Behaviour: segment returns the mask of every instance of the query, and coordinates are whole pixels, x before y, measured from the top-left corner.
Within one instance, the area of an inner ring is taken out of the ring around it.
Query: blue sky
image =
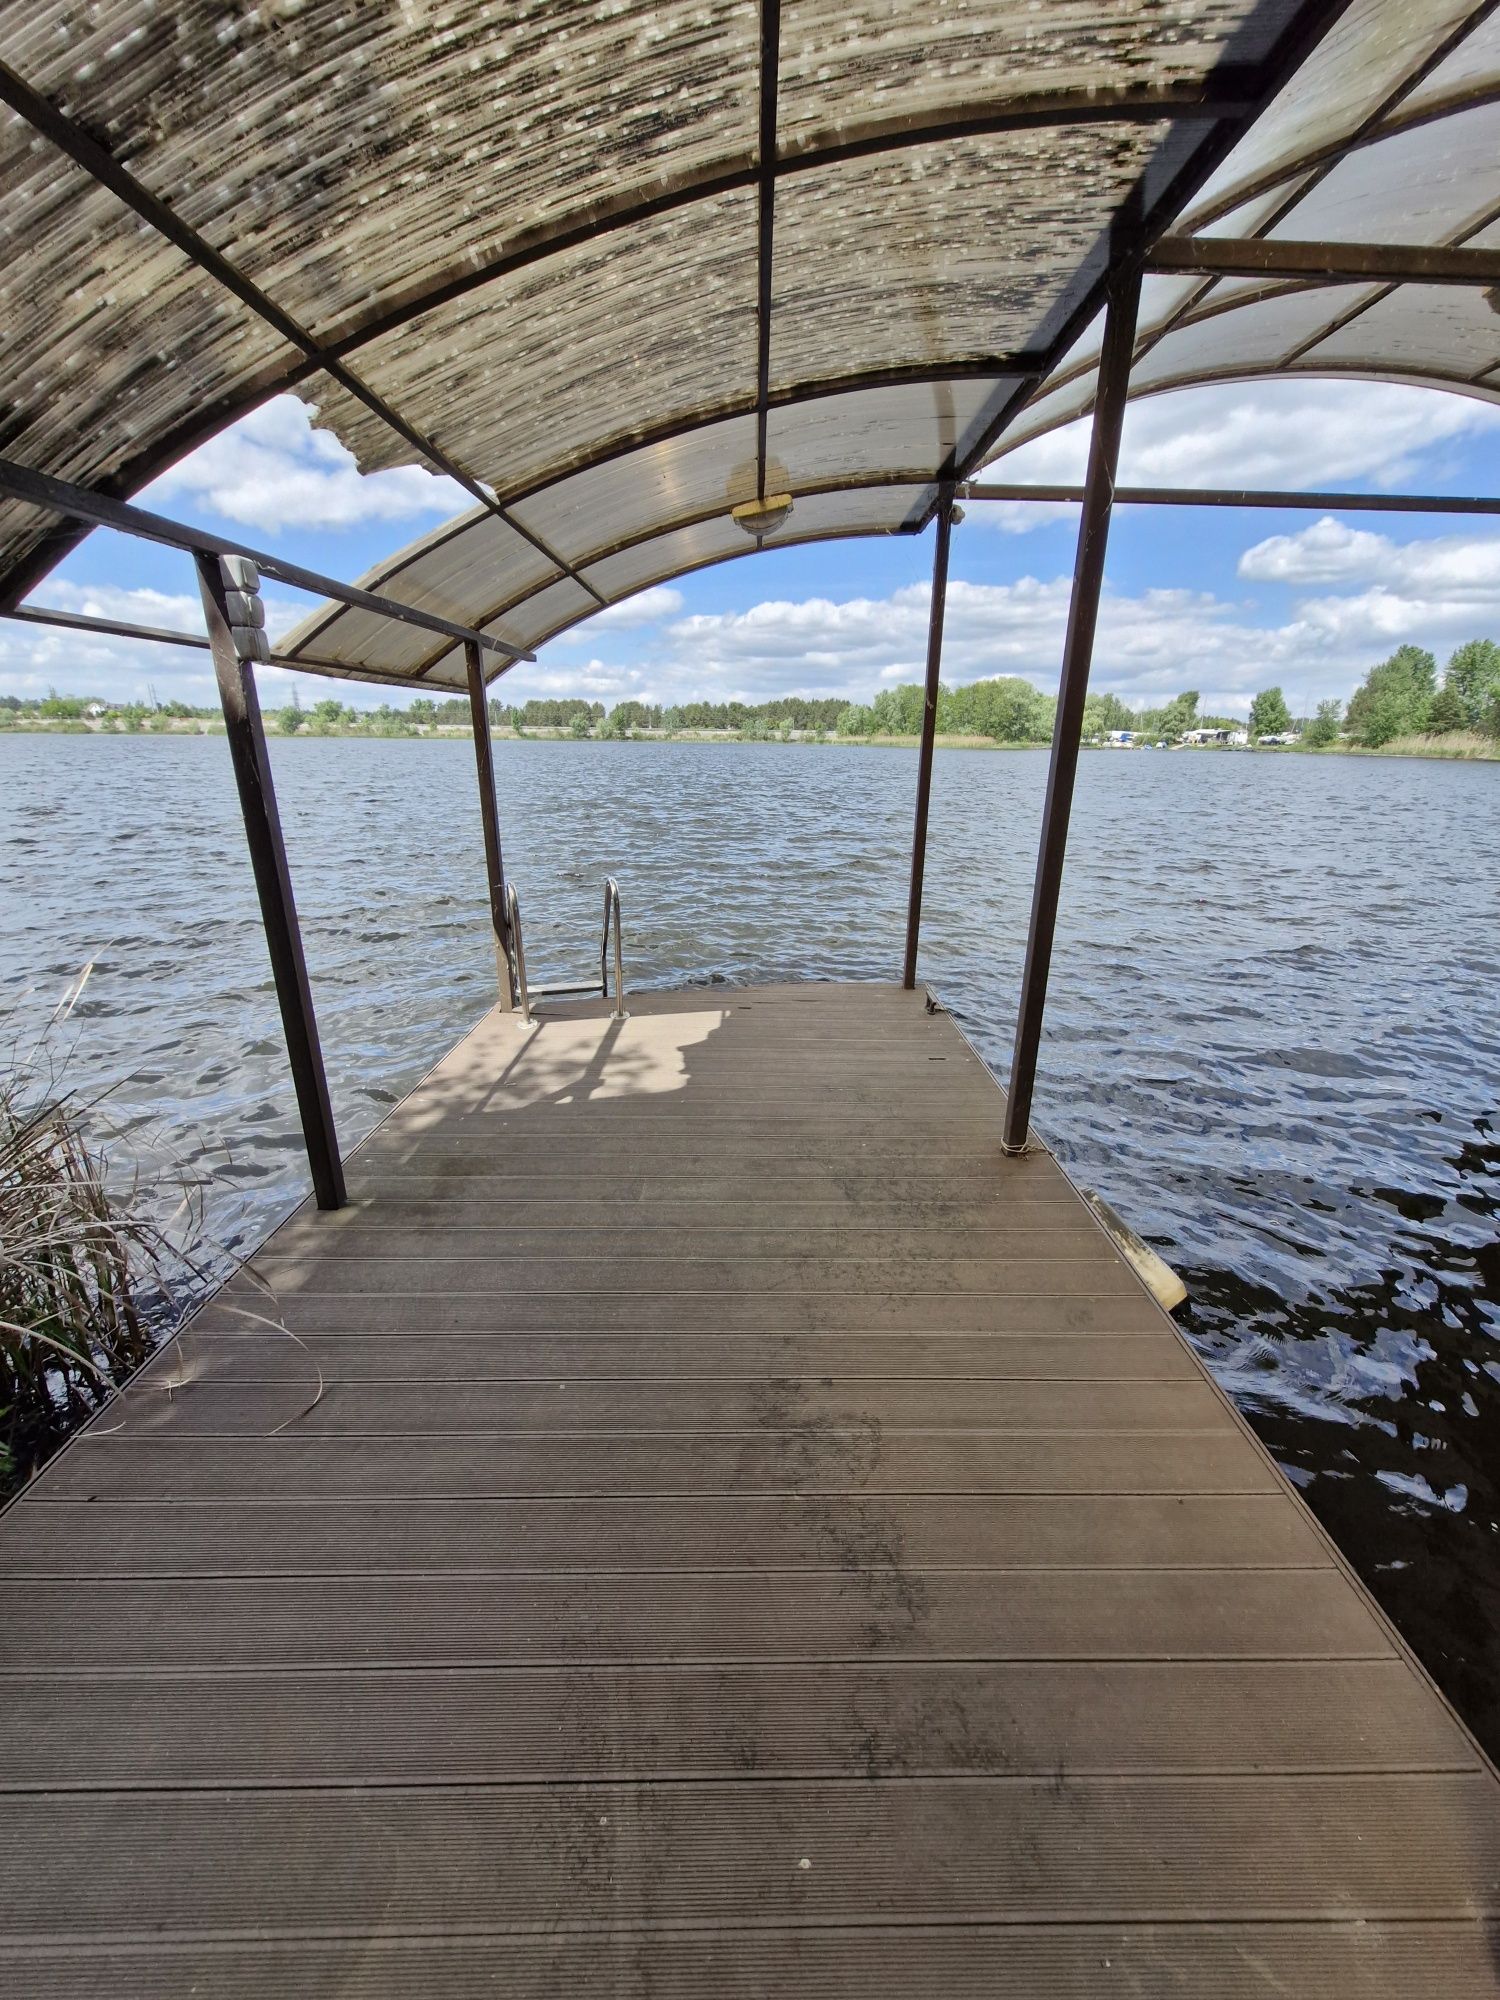
[[[1279,682],[1296,712],[1349,693],[1370,665],[1407,638],[1445,654],[1467,637],[1500,635],[1500,519],[1214,510],[1125,509],[1116,513],[1092,684],[1139,706],[1196,686],[1207,710],[1244,713],[1255,689]],[[678,580],[577,627],[496,685],[509,698],[573,692],[604,700],[764,699],[778,693],[839,694],[857,700],[922,671],[932,534],[766,552]],[[1238,384],[1148,399],[1131,409],[1120,474],[1124,482],[1494,493],[1500,409],[1437,392],[1356,382]],[[455,487],[414,468],[365,476],[295,398],[281,397],[193,454],[142,494],[143,503],[348,579],[468,504]],[[1003,672],[1055,686],[1073,555],[1075,516],[1069,508],[973,506],[954,539],[944,677],[953,684]],[[112,697],[214,700],[203,655],[0,623],[0,692],[40,693],[51,687]],[[96,532],[34,594],[32,602],[196,632],[202,621],[187,557]],[[1076,425],[1025,447],[995,467],[995,477],[1077,480],[1087,441]],[[366,705],[403,698],[389,690],[296,677],[306,700],[328,693]],[[267,605],[284,629],[309,603],[274,587]],[[262,669],[263,700],[284,701],[293,677]]]

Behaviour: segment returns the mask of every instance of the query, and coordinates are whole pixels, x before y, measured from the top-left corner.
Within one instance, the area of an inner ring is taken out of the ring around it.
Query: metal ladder
[[[627,1019],[619,888],[614,877],[606,877],[604,885],[603,924],[600,951],[600,973],[597,988],[594,983],[550,983],[533,986],[528,985],[519,898],[513,881],[507,881],[505,895],[509,959],[522,1025],[529,1026],[535,1023],[532,998],[593,995],[596,991],[604,998],[610,998],[610,946],[613,939],[614,996],[613,1019]]]

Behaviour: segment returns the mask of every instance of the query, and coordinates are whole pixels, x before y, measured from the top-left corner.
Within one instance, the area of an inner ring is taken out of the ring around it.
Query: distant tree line
[[[1248,722],[1249,738],[1298,734],[1308,748],[1328,747],[1342,740],[1374,750],[1400,738],[1474,732],[1500,740],[1500,644],[1477,638],[1455,649],[1440,680],[1434,654],[1408,643],[1371,669],[1347,704],[1323,700],[1311,717],[1294,718],[1279,686],[1255,693]],[[629,699],[610,707],[578,697],[533,698],[516,705],[489,698],[490,724],[522,734],[535,729],[611,740],[636,734],[723,733],[749,740],[834,735],[849,740],[918,736],[923,725],[924,689],[914,682],[883,689],[866,705],[835,697],[781,696],[760,704],[697,701],[670,706]],[[938,733],[1018,745],[1046,743],[1053,733],[1056,702],[1023,677],[1003,676],[938,690]],[[305,708],[295,690],[284,708],[268,711],[268,721],[286,735],[410,736],[436,728],[470,726],[468,698],[418,696],[402,707],[355,708],[330,695]],[[172,701],[108,705],[51,691],[43,697],[0,696],[0,725],[32,717],[64,729],[84,729],[90,720],[125,729],[166,729],[175,721],[219,722],[219,710]],[[1188,689],[1151,708],[1131,709],[1114,693],[1090,694],[1084,704],[1083,737],[1096,742],[1120,730],[1156,742],[1177,743],[1193,729],[1246,727],[1233,717],[1200,713],[1200,693]]]

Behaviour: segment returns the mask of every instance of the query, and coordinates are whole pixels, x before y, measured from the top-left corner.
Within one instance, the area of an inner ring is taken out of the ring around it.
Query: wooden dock
[[[1500,1787],[1474,1746],[1046,1153],[1001,1157],[1000,1093],[947,1017],[891,986],[794,987],[637,996],[623,1024],[584,1003],[532,1030],[490,1015],[348,1160],[351,1208],[296,1213],[258,1257],[57,1461],[0,1523],[4,1973],[19,1996],[474,1995],[965,2000],[1254,1995],[1463,2000],[1500,1993]]]

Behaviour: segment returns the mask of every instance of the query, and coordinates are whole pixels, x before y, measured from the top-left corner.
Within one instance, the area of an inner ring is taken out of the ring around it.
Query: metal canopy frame
[[[868,387],[994,378],[995,396],[928,476],[863,472],[821,492],[885,483],[926,489],[901,526],[913,533],[937,518],[904,979],[915,980],[947,572],[956,498],[1076,501],[1083,506],[1003,1139],[1008,1152],[1025,1148],[1080,733],[1113,504],[1292,507],[1477,514],[1500,512],[1500,501],[1451,497],[1115,487],[1120,435],[1133,364],[1178,327],[1212,315],[1199,309],[1220,279],[1264,279],[1256,298],[1351,281],[1379,287],[1331,322],[1340,329],[1402,284],[1494,287],[1500,280],[1500,251],[1472,244],[1500,207],[1443,244],[1341,243],[1267,236],[1313,185],[1358,148],[1484,99],[1481,89],[1400,115],[1402,106],[1500,3],[1482,0],[1396,80],[1349,133],[1264,172],[1263,189],[1290,189],[1247,237],[1168,234],[1234,214],[1262,184],[1199,201],[1212,176],[1351,6],[1351,0],[1305,0],[1256,65],[1221,63],[1191,88],[1036,91],[989,116],[964,106],[924,123],[900,120],[830,141],[779,147],[781,0],[761,0],[754,157],[594,207],[382,307],[334,340],[320,341],[140,181],[100,139],[0,65],[0,100],[272,330],[294,357],[262,370],[252,389],[222,395],[121,463],[111,483],[127,490],[280,390],[323,373],[424,462],[447,474],[534,549],[551,573],[470,625],[439,618],[360,586],[347,586],[0,460],[0,490],[81,523],[113,526],[191,551],[200,570],[209,639],[37,610],[19,613],[33,621],[210,648],[219,678],[320,1202],[342,1199],[338,1160],[250,664],[234,652],[217,557],[248,556],[271,575],[349,606],[426,629],[448,643],[412,673],[288,655],[285,664],[413,688],[456,643],[462,647],[474,726],[488,881],[504,1005],[511,999],[507,904],[484,688],[487,657],[501,671],[529,653],[480,628],[565,580],[599,606],[609,601],[584,572],[594,563],[725,512],[689,514],[571,557],[515,516],[516,505],[580,473],[738,415],[754,416],[756,497],[767,498],[769,412]],[[1176,154],[1162,172],[1142,171],[1094,251],[1082,259],[1026,351],[875,370],[777,388],[772,381],[777,190],[783,178],[911,147],[1042,127],[1166,121]],[[751,393],[592,442],[544,474],[492,490],[348,365],[362,349],[500,277],[677,210],[740,190],[756,195],[755,378]],[[1036,397],[1090,373],[1094,361],[1065,364],[1101,307],[1106,311],[1087,477],[1083,487],[1000,485],[974,476]],[[1171,311],[1135,337],[1142,280],[1147,271],[1199,279]],[[77,531],[58,531],[7,579],[12,602],[72,543]]]
[[[0,63],[0,100],[274,332],[296,357],[269,369],[251,391],[213,403],[169,436],[153,440],[108,482],[114,490],[131,492],[185,452],[272,396],[322,371],[424,461],[456,480],[487,511],[507,523],[563,576],[603,603],[579,564],[514,517],[514,493],[489,490],[471,470],[355,372],[350,360],[368,345],[501,277],[685,206],[740,189],[755,190],[758,204],[756,410],[758,497],[764,498],[773,310],[773,256],[776,188],[780,179],[919,146],[1050,127],[1167,122],[1204,131],[1142,224],[1171,217],[1263,108],[1350,0],[1306,0],[1267,58],[1252,65],[1226,57],[1197,82],[1037,88],[989,113],[968,103],[922,121],[890,117],[873,129],[816,143],[777,143],[777,105],[780,56],[780,0],[761,0],[758,138],[754,160],[685,177],[644,197],[609,205],[470,265],[379,310],[336,339],[320,340],[144,184],[111,148],[12,69]],[[1045,345],[1049,364],[1093,310],[1109,254],[1104,245],[1081,276],[1082,295],[1065,299],[1054,315],[1061,329]],[[0,585],[0,603],[16,604],[76,539],[76,532],[60,531]],[[1003,406],[958,461],[934,469],[938,482],[968,475],[1010,415],[1015,399],[1008,391]],[[937,507],[937,488],[908,526],[919,530]],[[927,368],[924,379],[944,380],[946,368]]]

